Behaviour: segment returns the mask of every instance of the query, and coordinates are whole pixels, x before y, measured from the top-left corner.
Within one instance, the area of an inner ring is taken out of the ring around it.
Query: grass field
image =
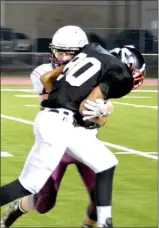
[[[157,187],[157,155],[149,152],[158,152],[157,139],[157,116],[158,112],[157,103],[157,89],[154,85],[153,87],[142,87],[145,91],[132,93],[121,99],[115,100],[112,102],[120,102],[114,104],[114,114],[111,116],[107,125],[99,130],[99,138],[103,141],[111,143],[110,149],[114,152],[119,160],[119,164],[116,171],[114,186],[113,211],[113,215],[115,227],[157,227],[157,202],[158,198]],[[1,162],[1,183],[5,184],[17,178],[22,168],[26,157],[34,141],[32,130],[32,125],[26,124],[13,120],[6,119],[7,116],[12,117],[21,118],[25,120],[33,121],[35,116],[39,109],[37,97],[19,97],[19,95],[35,95],[34,93],[21,91],[8,91],[8,88],[13,89],[31,88],[26,86],[3,86],[1,96],[1,111],[2,115],[1,124],[1,151],[11,153],[13,157],[2,157]],[[69,166],[60,189],[57,201],[57,205],[55,209],[44,215],[40,215],[36,213],[31,213],[23,216],[15,223],[14,227],[79,227],[84,214],[88,201],[88,196],[81,180],[74,166]],[[2,212],[6,209],[3,206]],[[34,106],[26,106],[28,105],[36,105]],[[126,152],[121,154],[118,152]]]

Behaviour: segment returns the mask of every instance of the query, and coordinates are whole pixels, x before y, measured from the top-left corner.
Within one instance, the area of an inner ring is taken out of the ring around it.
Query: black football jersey
[[[89,44],[64,67],[63,71],[56,80],[54,90],[50,93],[47,101],[43,101],[41,105],[45,107],[56,108],[63,108],[71,110],[75,112],[78,111],[80,103],[88,96],[95,87],[99,85],[103,94],[106,99],[114,98],[123,96],[129,92],[130,92],[133,86],[133,78],[126,65],[125,65],[118,59],[112,55],[107,51],[97,44]]]

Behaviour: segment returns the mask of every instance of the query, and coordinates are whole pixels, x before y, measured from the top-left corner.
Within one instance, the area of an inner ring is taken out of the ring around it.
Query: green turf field
[[[150,91],[158,89],[155,87],[142,87],[146,92],[134,92],[123,98],[113,101],[120,103],[114,104],[114,114],[110,117],[107,125],[99,130],[99,136],[102,141],[112,143],[110,149],[115,152],[119,162],[116,172],[114,184],[113,211],[113,215],[115,227],[157,227],[157,202],[158,198],[157,191],[157,155],[149,152],[158,152],[157,139],[157,116],[158,112],[157,103],[157,92]],[[34,141],[32,130],[32,125],[26,124],[13,120],[5,119],[9,116],[19,118],[26,120],[33,121],[35,116],[39,109],[37,97],[20,97],[16,95],[35,95],[34,93],[22,91],[4,91],[3,89],[12,88],[30,88],[26,86],[3,86],[1,95],[1,111],[2,115],[1,124],[1,151],[11,153],[13,157],[2,157],[1,162],[1,183],[5,184],[17,178],[23,166],[26,156]],[[57,201],[57,205],[55,209],[47,214],[43,215],[39,215],[36,213],[31,213],[23,216],[15,223],[14,227],[79,227],[84,214],[88,201],[88,197],[84,186],[74,166],[70,166],[67,171],[60,189]],[[129,154],[126,152],[132,152],[135,154]],[[25,105],[36,105],[30,107]],[[118,152],[125,152],[125,154],[121,154]],[[2,212],[6,209],[3,207]],[[144,157],[146,155],[149,157]]]

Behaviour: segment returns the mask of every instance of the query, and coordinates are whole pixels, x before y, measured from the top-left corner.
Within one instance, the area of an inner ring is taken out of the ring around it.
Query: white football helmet
[[[76,26],[68,25],[70,26],[65,26],[57,30],[52,39],[52,42],[50,46],[52,50],[53,49],[65,50],[69,51],[69,50],[73,51],[77,51],[81,48],[88,44],[88,39],[86,34],[80,27]]]

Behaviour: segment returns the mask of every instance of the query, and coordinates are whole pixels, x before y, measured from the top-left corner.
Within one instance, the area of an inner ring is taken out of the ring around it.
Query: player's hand
[[[84,107],[88,110],[84,110],[82,111],[83,117],[84,122],[86,120],[87,120],[95,118],[106,117],[110,116],[112,113],[112,105],[110,101],[105,101],[101,99],[95,99],[97,100],[89,101],[91,100],[86,100],[84,104]],[[111,109],[110,107],[111,105]]]

